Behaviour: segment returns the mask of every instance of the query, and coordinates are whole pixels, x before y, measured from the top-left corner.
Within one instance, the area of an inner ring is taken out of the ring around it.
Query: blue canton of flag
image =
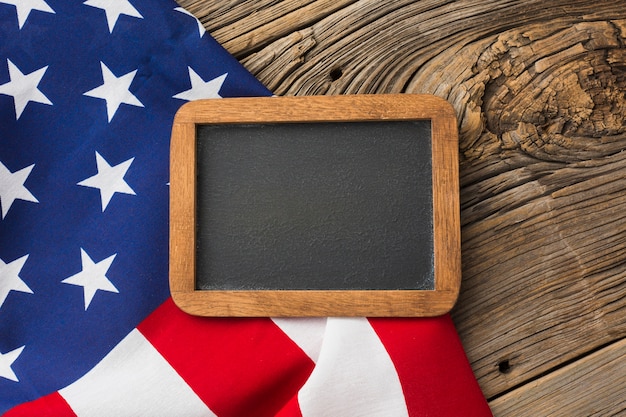
[[[169,135],[174,112],[186,101],[204,98],[269,95],[268,91],[210,37],[196,19],[170,0],[0,0],[0,414],[19,403],[33,400],[74,382],[101,360],[122,339],[168,297],[168,227]]]

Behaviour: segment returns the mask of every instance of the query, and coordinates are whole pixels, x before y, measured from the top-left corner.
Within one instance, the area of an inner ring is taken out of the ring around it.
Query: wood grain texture
[[[504,395],[491,403],[491,407],[495,415],[517,415],[550,416],[573,415],[567,410],[577,410],[575,415],[600,417],[622,415],[626,412],[626,384],[624,384],[624,375],[626,375],[626,339],[599,350],[575,362],[530,383],[515,391]],[[591,396],[597,396],[602,400],[592,403],[587,400]]]
[[[407,317],[440,315],[449,312],[458,298],[461,275],[459,190],[456,116],[450,104],[436,96],[415,95],[349,95],[337,97],[285,97],[239,98],[195,101],[182,106],[176,114],[173,125],[170,157],[170,288],[173,300],[181,309],[191,314],[206,316],[384,316]],[[395,121],[400,120],[430,120],[432,136],[432,191],[434,290],[365,290],[361,288],[340,291],[284,290],[243,291],[214,290],[196,290],[196,247],[197,213],[196,126],[203,124],[301,123],[363,121]]]
[[[291,12],[318,2],[276,1],[207,2],[203,0],[180,0],[181,4],[192,7],[211,32],[269,88],[281,95],[368,93],[431,93],[453,104],[459,120],[463,281],[461,295],[453,316],[476,375],[485,395],[495,404],[504,392],[509,402],[528,384],[567,365],[577,362],[599,347],[621,341],[626,335],[626,6],[623,0],[548,0],[446,1],[440,0],[356,1],[316,11],[306,22],[288,17]],[[604,400],[622,392],[618,386],[603,385],[603,394],[559,391],[565,407],[555,415],[587,415],[581,410],[595,407],[606,415],[623,414],[623,404]],[[552,385],[541,385],[545,395],[536,397],[536,410],[549,409]],[[250,40],[248,33],[265,26],[268,35]],[[496,415],[520,415],[512,407],[496,408]],[[229,29],[242,22],[246,24],[229,33]]]

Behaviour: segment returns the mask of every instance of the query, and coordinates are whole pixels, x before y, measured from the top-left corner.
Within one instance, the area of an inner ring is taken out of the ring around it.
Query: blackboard
[[[199,126],[197,134],[197,210],[196,289],[207,290],[306,290],[350,290],[357,284],[364,289],[413,289],[434,290],[430,126],[429,121],[397,122],[356,122],[305,124],[209,125]]]
[[[454,305],[460,282],[460,249],[458,207],[458,173],[456,121],[448,103],[431,96],[409,95],[365,96],[285,97],[209,100],[189,103],[177,113],[172,134],[170,243],[170,285],[175,303],[191,314],[214,316],[425,316],[445,313]]]

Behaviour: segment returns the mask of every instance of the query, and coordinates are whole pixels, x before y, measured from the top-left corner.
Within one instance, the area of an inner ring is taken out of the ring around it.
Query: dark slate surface
[[[374,122],[256,125],[199,126],[198,130],[197,229],[197,289],[236,289],[434,289],[430,121],[418,122]]]

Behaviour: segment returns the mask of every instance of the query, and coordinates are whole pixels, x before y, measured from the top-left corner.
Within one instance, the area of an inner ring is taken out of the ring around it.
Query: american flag
[[[209,36],[194,17],[171,0],[0,0],[0,413],[11,416],[315,416],[490,415],[449,316],[425,319],[316,318],[304,319],[216,319],[192,317],[178,310],[168,296],[168,225],[169,139],[174,112],[187,100],[271,94]]]

